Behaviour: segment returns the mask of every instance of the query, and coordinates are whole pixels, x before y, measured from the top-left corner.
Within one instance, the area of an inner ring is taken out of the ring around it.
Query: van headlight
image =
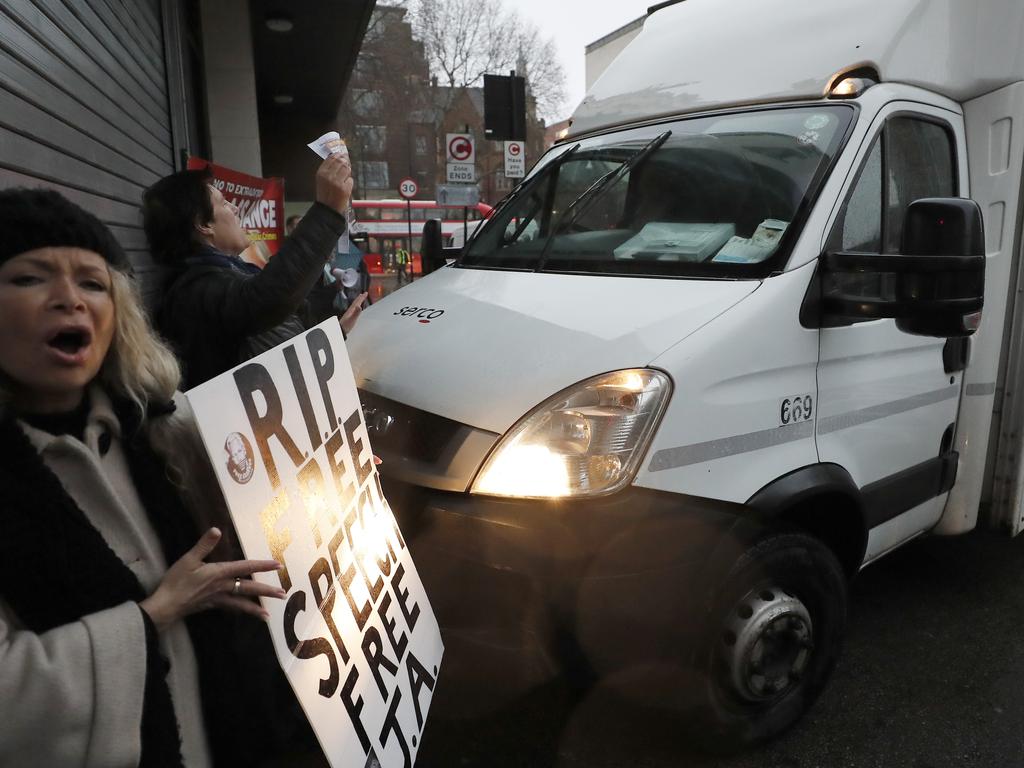
[[[666,374],[652,369],[630,369],[600,375],[566,389],[544,402],[520,420],[495,446],[473,484],[471,493],[522,498],[562,498],[607,494],[618,490],[632,480],[669,399],[672,384]]]

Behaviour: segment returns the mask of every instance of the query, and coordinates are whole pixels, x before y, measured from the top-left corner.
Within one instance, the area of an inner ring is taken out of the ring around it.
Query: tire
[[[706,619],[694,659],[698,687],[695,711],[687,721],[694,741],[708,751],[720,754],[734,753],[771,739],[795,724],[823,690],[840,654],[845,630],[847,606],[847,586],[845,574],[834,554],[816,538],[802,533],[775,533],[766,535],[741,554],[726,575]]]

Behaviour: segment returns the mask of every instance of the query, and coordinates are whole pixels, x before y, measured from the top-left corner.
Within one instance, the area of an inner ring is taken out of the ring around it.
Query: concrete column
[[[212,157],[212,162],[257,176],[262,176],[262,166],[249,4],[247,0],[201,0],[201,12],[206,88],[206,101]]]

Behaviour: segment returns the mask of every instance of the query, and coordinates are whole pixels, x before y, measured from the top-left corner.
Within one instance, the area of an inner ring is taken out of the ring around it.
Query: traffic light
[[[508,76],[484,75],[484,130],[485,138],[496,141],[513,140],[526,140],[526,131],[525,78],[513,75]]]

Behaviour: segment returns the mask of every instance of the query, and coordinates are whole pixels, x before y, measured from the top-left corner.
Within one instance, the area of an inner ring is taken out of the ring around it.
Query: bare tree
[[[527,85],[536,101],[538,115],[549,120],[557,117],[566,98],[565,76],[551,39],[543,37],[535,25],[503,7],[495,8],[489,4],[485,11],[478,0],[416,0],[411,4],[414,33],[423,42],[432,73],[453,93],[456,88],[482,85],[484,74],[506,74],[513,69],[527,78]]]

